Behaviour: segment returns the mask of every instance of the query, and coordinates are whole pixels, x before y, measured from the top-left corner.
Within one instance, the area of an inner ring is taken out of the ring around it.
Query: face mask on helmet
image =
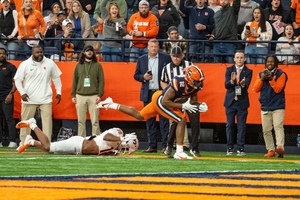
[[[126,134],[124,138],[123,136],[121,139],[120,149],[119,152],[120,154],[123,149],[125,155],[125,153],[126,153],[130,154],[134,152],[138,149],[139,145],[139,142],[136,135],[134,134],[136,133],[129,133],[131,134]]]
[[[186,80],[188,85],[193,88],[196,89],[197,89],[203,86],[204,75],[200,68],[196,67],[198,66],[190,65],[192,66],[187,67],[185,71],[185,80]]]

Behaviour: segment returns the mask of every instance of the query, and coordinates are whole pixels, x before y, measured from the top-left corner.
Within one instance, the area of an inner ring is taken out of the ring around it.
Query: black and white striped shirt
[[[171,80],[174,77],[179,75],[183,75],[184,73],[184,69],[189,66],[193,64],[192,63],[188,61],[184,60],[182,60],[181,64],[178,66],[177,66],[172,62],[163,67],[161,79],[161,81],[168,84]]]

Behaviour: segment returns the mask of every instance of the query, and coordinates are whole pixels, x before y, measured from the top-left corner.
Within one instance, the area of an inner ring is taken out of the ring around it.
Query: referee
[[[163,90],[166,87],[172,79],[174,77],[180,75],[184,75],[184,69],[192,64],[191,62],[184,60],[183,61],[184,55],[182,51],[182,50],[179,46],[175,46],[171,49],[170,53],[172,61],[172,62],[166,65],[163,69],[160,83]],[[200,126],[199,122],[200,116],[199,112],[193,113],[191,113],[187,112],[188,115],[190,120],[192,132],[192,147],[190,150],[190,152],[193,156],[200,157],[199,147],[198,149],[199,142],[198,140],[200,132]],[[171,156],[173,146],[176,135],[176,131],[177,123],[172,122],[172,124],[170,121],[170,130],[168,138],[167,147],[165,152],[164,153],[169,156]],[[185,130],[184,143],[184,150],[189,150],[189,144],[187,128],[186,126]],[[182,100],[186,101],[186,99]]]

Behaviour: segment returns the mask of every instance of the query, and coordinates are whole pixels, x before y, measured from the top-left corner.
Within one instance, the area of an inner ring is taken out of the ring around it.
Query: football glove
[[[195,105],[190,104],[190,97],[186,102],[182,104],[182,109],[187,111],[191,113],[196,113],[198,110],[197,106]]]
[[[208,109],[208,107],[206,103],[204,102],[202,102],[199,106],[199,112],[206,112]]]

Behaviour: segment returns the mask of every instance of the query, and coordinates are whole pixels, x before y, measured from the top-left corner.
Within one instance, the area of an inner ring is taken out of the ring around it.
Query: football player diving
[[[202,89],[204,79],[204,75],[201,69],[195,65],[191,65],[185,69],[185,74],[183,75],[175,76],[166,88],[162,91],[158,91],[153,94],[151,102],[140,111],[131,106],[127,106],[112,102],[114,101],[109,97],[103,101],[102,101],[97,104],[97,108],[101,108],[118,110],[137,119],[141,121],[146,120],[159,114],[177,123],[176,134],[176,152],[173,157],[176,159],[193,159],[189,156],[183,151],[183,143],[186,120],[186,115],[185,111],[191,112],[206,112],[208,109],[206,103],[199,103],[198,101],[197,92]],[[182,100],[182,98],[189,99],[184,103],[178,103],[178,100]]]
[[[92,155],[115,155],[119,153],[124,149],[124,153],[128,153],[130,154],[137,150],[139,145],[139,142],[136,135],[132,133],[124,136],[123,131],[119,128],[112,128],[108,130],[97,136],[93,136],[85,138],[80,136],[73,136],[65,140],[51,143],[48,138],[40,129],[36,124],[36,120],[32,117],[31,119],[19,122],[16,126],[16,128],[28,128],[32,129],[35,133],[39,141],[35,140],[28,134],[26,138],[24,144],[18,148],[18,152],[21,153],[29,146],[34,146],[46,152],[57,154],[69,154]]]

